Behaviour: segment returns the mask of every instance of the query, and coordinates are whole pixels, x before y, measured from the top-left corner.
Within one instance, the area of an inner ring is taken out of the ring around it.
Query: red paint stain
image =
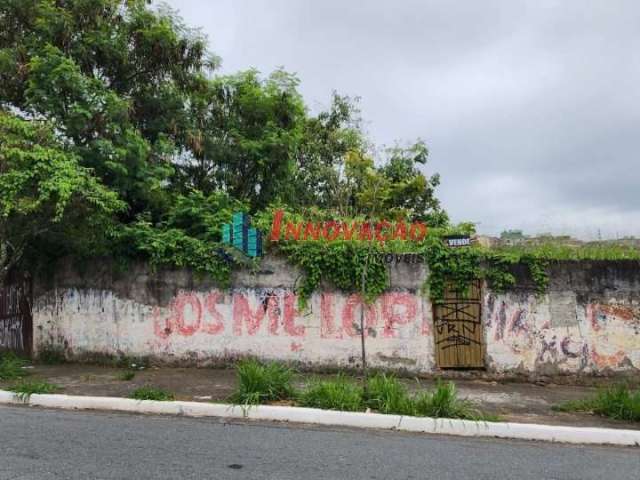
[[[202,319],[202,307],[198,298],[194,293],[186,293],[176,297],[172,310],[172,316],[169,320],[169,323],[175,325],[177,328],[178,333],[184,336],[190,336],[199,330]],[[189,309],[193,320],[189,325],[187,322],[185,313],[189,311]]]
[[[208,334],[215,335],[223,332],[224,328],[223,317],[217,309],[218,300],[224,295],[220,292],[215,291],[208,294],[205,298],[205,310],[213,321],[211,322],[203,322],[202,331]]]
[[[349,295],[342,312],[342,328],[346,335],[353,337],[360,336],[359,328],[360,322],[360,317],[355,315],[356,308],[359,312],[361,308],[365,308],[365,336],[368,336],[368,329],[376,327],[377,319],[376,310],[374,305],[368,305],[363,301],[361,296],[357,294]]]
[[[511,317],[510,322],[509,332],[516,336],[520,334],[525,334],[529,332],[528,326],[526,320],[527,310],[520,308],[516,308],[514,312]]]
[[[382,308],[382,317],[384,320],[384,336],[391,338],[397,337],[398,333],[396,327],[398,325],[405,325],[415,320],[417,309],[417,300],[415,296],[405,293],[395,292],[383,295],[381,300]],[[399,312],[397,307],[401,307]]]
[[[233,333],[237,336],[242,336],[243,324],[246,324],[247,335],[255,335],[259,329],[264,318],[268,315],[269,321],[269,332],[273,335],[277,335],[277,330],[280,311],[277,296],[267,296],[264,304],[259,304],[255,310],[251,309],[247,297],[239,293],[233,294]]]
[[[342,338],[342,331],[337,328],[335,324],[335,317],[334,296],[330,293],[322,293],[320,301],[321,303],[320,313],[321,319],[321,326],[320,330],[321,338],[325,339],[329,338],[334,339],[338,339]]]
[[[602,304],[592,304],[587,307],[591,325],[594,331],[599,331],[606,327],[606,321],[614,319],[619,319],[626,322],[634,321],[634,313],[632,309],[626,306]]]
[[[591,353],[591,357],[594,363],[597,367],[601,369],[615,367],[621,364],[625,360],[626,356],[624,351],[620,350],[613,355],[604,355],[598,354],[592,345]]]
[[[305,325],[296,325],[295,320],[300,314],[296,308],[297,297],[291,293],[287,293],[284,297],[284,326],[285,332],[291,336],[302,337],[305,335]]]

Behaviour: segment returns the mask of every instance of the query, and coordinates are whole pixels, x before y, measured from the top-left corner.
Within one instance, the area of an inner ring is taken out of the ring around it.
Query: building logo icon
[[[240,250],[248,256],[254,258],[263,256],[262,235],[260,231],[250,226],[249,216],[246,213],[240,212],[233,213],[232,224],[223,224],[222,229],[222,240],[224,244],[232,246]]]

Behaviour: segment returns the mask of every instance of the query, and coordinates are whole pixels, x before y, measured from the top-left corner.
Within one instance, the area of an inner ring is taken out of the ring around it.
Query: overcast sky
[[[167,3],[179,11],[188,25],[200,27],[208,35],[211,50],[221,57],[223,74],[254,67],[266,74],[279,66],[300,76],[302,93],[313,112],[328,106],[332,91],[360,97],[365,128],[375,143],[389,145],[422,137],[431,149],[428,171],[441,173],[440,198],[454,221],[477,221],[480,232],[497,233],[506,228],[521,228],[528,232],[566,232],[584,238],[611,237],[640,234],[640,1],[588,0],[538,1],[322,0],[172,0]]]

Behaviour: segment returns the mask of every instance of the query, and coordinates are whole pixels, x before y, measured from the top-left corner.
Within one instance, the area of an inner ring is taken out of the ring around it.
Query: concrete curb
[[[490,437],[558,442],[578,444],[594,444],[628,446],[640,446],[640,430],[607,429],[498,422],[480,422],[451,419],[439,419],[370,413],[333,411],[308,408],[264,405],[248,407],[209,403],[178,401],[165,402],[109,397],[98,397],[51,394],[34,394],[23,400],[12,392],[0,390],[0,404],[16,404],[50,408],[88,410],[98,410],[153,414],[179,415],[193,417],[210,417],[261,420],[313,424],[319,425],[382,429],[433,434],[442,434],[471,437]]]

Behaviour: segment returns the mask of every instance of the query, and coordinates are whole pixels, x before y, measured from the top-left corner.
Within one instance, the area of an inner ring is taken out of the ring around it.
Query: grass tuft
[[[300,403],[304,406],[326,409],[353,411],[360,411],[367,407],[380,413],[401,415],[424,416],[439,418],[455,418],[482,421],[499,421],[498,416],[486,414],[475,407],[473,403],[458,398],[455,386],[452,382],[444,383],[438,382],[434,390],[420,393],[414,396],[410,396],[405,386],[393,375],[378,374],[370,378],[365,389],[342,376],[338,376],[335,380],[315,381],[300,395]]]
[[[36,380],[26,381],[24,380],[8,388],[8,390],[16,393],[21,400],[25,401],[33,394],[44,394],[53,393],[59,389],[58,386],[44,381]]]
[[[472,402],[458,398],[456,388],[453,382],[442,382],[439,380],[436,385],[434,391],[421,393],[414,399],[415,411],[414,415],[421,416],[426,416],[436,418],[453,418],[473,420],[483,420],[496,421],[497,417],[483,413],[474,406]]]
[[[365,402],[367,406],[382,413],[390,414],[413,415],[415,411],[414,403],[408,395],[406,387],[394,376],[382,373],[375,375],[368,380],[365,398]]]
[[[236,392],[232,396],[232,402],[240,404],[257,404],[270,401],[290,399],[295,397],[296,393],[291,383],[293,374],[291,369],[277,362],[262,363],[254,359],[247,359],[239,362],[236,368],[238,379],[238,387]]]
[[[13,352],[6,352],[0,358],[0,380],[14,380],[26,376],[27,372],[23,368],[27,363],[26,361],[18,357]]]
[[[131,393],[129,398],[140,400],[170,401],[175,400],[174,394],[165,390],[158,388],[150,386],[145,386],[139,388],[135,390]]]
[[[127,370],[119,373],[116,378],[121,381],[128,381],[132,380],[135,376],[136,372],[131,370]]]
[[[300,404],[304,406],[309,407],[333,410],[354,411],[362,410],[364,406],[363,401],[363,391],[361,387],[354,382],[347,380],[344,376],[340,375],[333,380],[316,380],[311,383],[300,396]]]
[[[593,397],[580,400],[568,401],[553,407],[553,410],[567,412],[591,412],[597,415],[619,420],[634,421],[640,421],[640,389],[634,391],[628,386],[623,384],[608,387],[600,391]]]
[[[340,374],[333,378],[324,380],[316,379],[311,381],[302,392],[295,392],[291,384],[293,371],[279,363],[262,363],[256,360],[251,359],[242,361],[236,367],[239,381],[237,390],[232,397],[232,401],[238,404],[253,405],[278,400],[295,399],[300,406],[324,409],[348,411],[362,411],[368,408],[384,414],[423,416],[438,418],[456,418],[480,421],[500,421],[497,416],[483,413],[470,401],[458,398],[455,386],[452,382],[444,383],[438,381],[434,389],[411,396],[403,383],[393,375],[379,373],[371,377],[364,388],[359,383]]]

